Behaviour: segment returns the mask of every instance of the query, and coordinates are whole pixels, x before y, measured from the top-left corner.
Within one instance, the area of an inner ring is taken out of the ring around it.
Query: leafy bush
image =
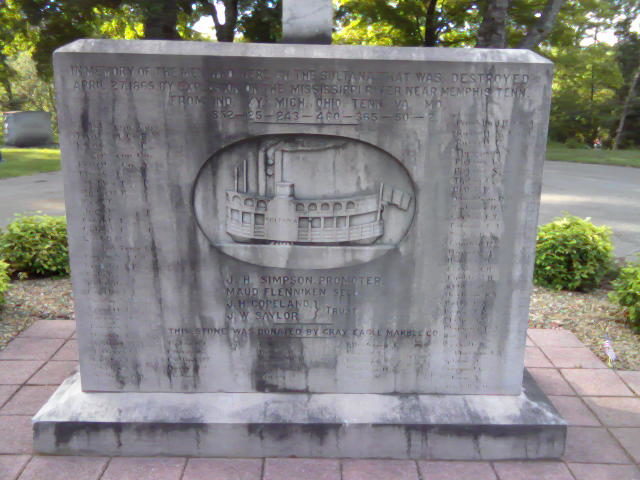
[[[636,330],[640,332],[640,261],[632,262],[621,268],[618,278],[612,282],[614,291],[609,294],[611,300],[626,308],[629,319]]]
[[[10,277],[9,278],[8,269],[9,267],[7,263],[1,260],[0,261],[0,306],[4,305],[4,293],[8,290]]]
[[[69,264],[66,223],[65,217],[55,217],[44,215],[24,216],[18,215],[16,219],[8,225],[6,231],[0,235],[0,257],[9,264],[9,274],[15,274],[45,276],[68,275],[70,271]]]
[[[601,281],[613,267],[613,245],[610,238],[611,232],[607,226],[596,226],[587,219],[582,219],[574,216],[564,215],[545,225],[539,227],[536,248],[536,255],[534,275],[534,283],[541,286],[557,290],[563,289],[568,290],[586,291],[598,287]]]
[[[567,139],[564,143],[567,148],[572,149],[582,149],[586,148],[586,144],[578,138],[574,137]]]

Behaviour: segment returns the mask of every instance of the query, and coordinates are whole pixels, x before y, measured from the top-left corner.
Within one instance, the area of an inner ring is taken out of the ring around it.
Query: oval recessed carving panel
[[[402,165],[388,153],[367,143],[342,137],[305,134],[259,136],[235,143],[215,153],[202,168],[195,182],[193,202],[195,214],[201,229],[214,246],[226,254],[252,264],[270,267],[308,269],[336,268],[368,262],[394,249],[410,228],[415,210],[415,193],[411,179]]]

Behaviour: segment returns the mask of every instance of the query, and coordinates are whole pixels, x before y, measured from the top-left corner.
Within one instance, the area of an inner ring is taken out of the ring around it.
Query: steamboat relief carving
[[[338,137],[299,134],[262,136],[237,143],[215,154],[205,165],[197,178],[194,193],[194,209],[201,229],[214,245],[228,255],[256,265],[285,268],[321,269],[353,265],[370,261],[392,250],[406,234],[412,222],[415,202],[413,185],[405,168],[389,154],[364,142]]]

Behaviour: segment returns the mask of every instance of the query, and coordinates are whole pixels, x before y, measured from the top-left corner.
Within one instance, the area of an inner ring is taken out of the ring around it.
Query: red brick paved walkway
[[[570,425],[566,452],[562,461],[494,462],[444,462],[381,460],[287,459],[132,458],[86,457],[51,457],[32,455],[31,418],[56,388],[77,366],[77,350],[74,338],[75,322],[64,320],[41,320],[24,332],[0,353],[0,480],[294,480],[640,480],[640,372],[618,372],[610,370],[569,332],[562,330],[529,330],[526,365]]]

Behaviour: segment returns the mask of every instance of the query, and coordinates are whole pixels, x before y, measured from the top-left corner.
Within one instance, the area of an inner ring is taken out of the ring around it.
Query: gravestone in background
[[[49,145],[54,142],[51,120],[51,113],[42,111],[21,111],[17,112],[4,112],[4,141],[6,145],[21,147],[32,147]]]
[[[45,453],[67,454],[363,457],[477,459],[554,457],[563,453],[566,425],[528,375],[523,385],[523,362],[539,194],[550,97],[551,64],[529,51],[194,43],[189,42],[81,40],[60,49],[54,54],[81,371],[62,385],[34,419],[36,450]]]

